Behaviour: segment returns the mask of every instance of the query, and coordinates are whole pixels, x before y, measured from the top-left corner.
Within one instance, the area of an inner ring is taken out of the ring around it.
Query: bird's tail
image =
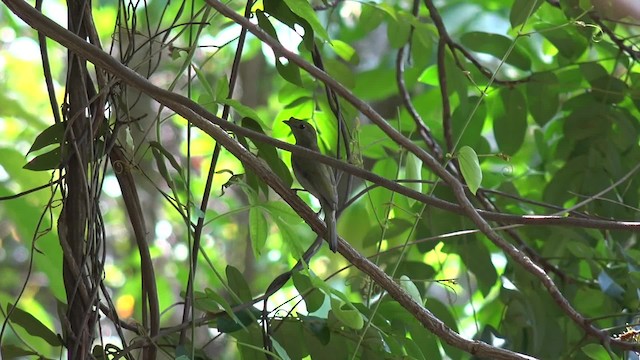
[[[329,246],[331,251],[335,252],[337,251],[338,243],[336,225],[336,213],[335,209],[328,209],[325,212],[325,222],[327,229],[328,238]]]

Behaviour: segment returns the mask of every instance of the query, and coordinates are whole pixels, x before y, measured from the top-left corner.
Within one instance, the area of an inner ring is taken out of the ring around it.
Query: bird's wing
[[[298,180],[303,187],[320,201],[328,204],[331,208],[336,209],[338,201],[335,179],[332,169],[324,164],[320,163],[310,164],[313,166],[308,166],[313,160],[302,158],[294,157],[292,159],[292,165],[295,172],[300,176],[296,176]]]

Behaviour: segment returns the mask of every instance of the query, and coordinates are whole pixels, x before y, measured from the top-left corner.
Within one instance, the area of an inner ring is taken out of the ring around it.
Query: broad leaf
[[[458,159],[461,171],[464,178],[468,186],[470,191],[475,195],[477,191],[480,186],[482,179],[482,173],[479,162],[478,157],[474,150],[468,146],[463,146],[458,153]]]

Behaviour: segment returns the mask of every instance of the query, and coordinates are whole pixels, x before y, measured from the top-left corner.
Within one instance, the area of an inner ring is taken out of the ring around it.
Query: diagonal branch
[[[94,46],[86,43],[36,11],[23,1],[4,0],[11,10],[32,26],[76,53],[90,60],[96,65],[120,77],[122,81],[145,92],[201,129],[218,141],[247,167],[252,170],[287,202],[293,209],[297,211],[316,233],[324,232],[324,225],[310,208],[287,187],[282,183],[280,179],[257,158],[228,134],[220,127],[213,124],[206,119],[214,119],[222,124],[222,119],[216,118],[191,100],[156,87],[137,74]],[[531,359],[530,357],[494,347],[483,342],[466,340],[449,328],[420,304],[416,302],[385,273],[340,238],[339,250],[351,263],[370,276],[388,291],[388,293],[417,318],[428,329],[448,343],[472,354],[498,359]]]
[[[272,48],[275,53],[279,54],[307,71],[313,76],[331,87],[359,110],[381,129],[391,139],[416,155],[438,176],[450,185],[457,200],[465,213],[486,236],[521,266],[541,281],[543,285],[557,304],[570,318],[590,335],[597,338],[605,344],[614,341],[603,331],[592,325],[590,321],[577,312],[563,295],[549,276],[525,254],[504,240],[480,215],[466,196],[463,186],[460,181],[443,167],[428,153],[405,137],[390,125],[368,104],[355,96],[347,89],[324,72],[307,62],[300,56],[288,50],[258,27],[240,16],[218,0],[206,0],[210,5],[227,17],[246,28],[257,37]]]
[[[223,121],[209,113],[199,105],[184,97],[156,87],[140,76],[91,44],[87,44],[49,19],[40,14],[22,0],[3,0],[11,10],[33,27],[107,71],[117,76],[124,82],[145,92],[217,140],[247,167],[252,170],[289,204],[310,226],[317,233],[324,233],[324,225],[310,208],[287,187],[258,159],[228,135],[222,128],[262,141],[270,138],[270,143],[279,143],[284,150],[295,151],[306,158],[316,158],[323,162],[344,169],[359,169],[331,158],[317,155],[311,151],[277,141],[266,136],[258,136],[253,132]],[[394,140],[419,156],[436,174],[444,179],[452,188],[460,205],[459,209],[472,219],[478,228],[522,266],[540,280],[563,310],[591,335],[624,349],[637,349],[638,345],[610,338],[573,309],[548,276],[525,256],[502,239],[481,216],[465,196],[462,184],[422,149],[408,140],[390,126],[370,107],[328,76],[296,55],[283,48],[273,39],[245,19],[217,1],[208,1],[224,11],[225,15],[240,23],[279,53],[308,71],[315,77],[323,81],[368,116]],[[338,251],[349,261],[384,287],[392,297],[415,316],[427,328],[446,342],[473,354],[496,359],[517,358],[530,358],[510,351],[495,348],[483,342],[466,340],[448,328],[421,305],[412,300],[402,289],[379,268],[362,256],[341,238]],[[369,178],[376,176],[360,169]],[[402,189],[401,185],[391,182],[395,188]],[[412,197],[422,195],[414,192]],[[634,229],[640,225],[633,222]]]

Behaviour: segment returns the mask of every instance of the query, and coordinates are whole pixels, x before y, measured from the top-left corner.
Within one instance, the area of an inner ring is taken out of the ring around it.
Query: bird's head
[[[306,147],[310,147],[317,146],[317,135],[315,129],[308,122],[291,117],[289,120],[285,120],[284,123],[288,125],[291,129],[294,136],[296,140],[296,144],[302,146]]]

